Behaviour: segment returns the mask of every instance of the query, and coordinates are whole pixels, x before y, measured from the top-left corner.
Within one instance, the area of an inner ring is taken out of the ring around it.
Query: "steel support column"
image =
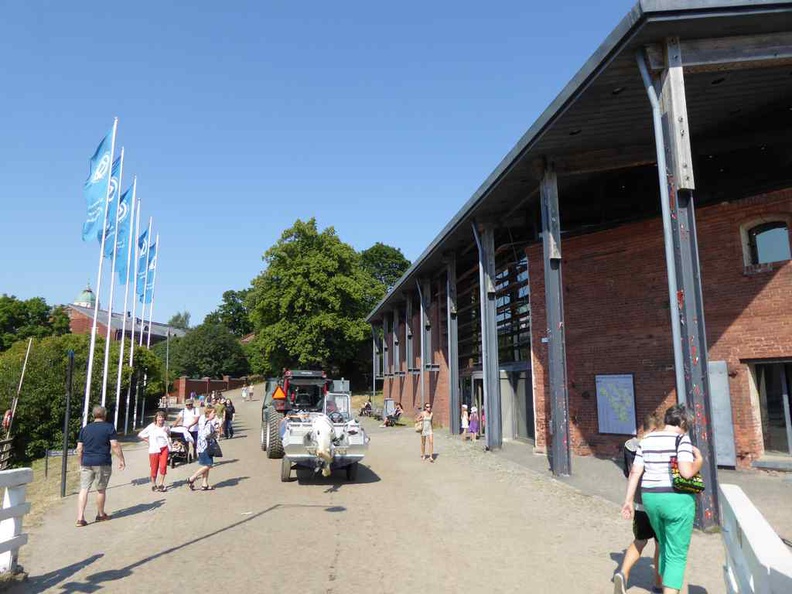
[[[461,428],[461,411],[459,387],[458,335],[456,275],[456,256],[452,253],[446,256],[447,336],[447,354],[448,358],[447,365],[448,371],[450,428],[452,435],[459,435]]]
[[[668,193],[670,222],[673,245],[677,293],[676,302],[671,304],[672,310],[678,314],[681,328],[680,344],[675,344],[674,349],[680,349],[684,369],[685,399],[695,418],[690,435],[702,453],[704,464],[701,471],[707,489],[697,498],[696,525],[702,529],[711,529],[719,524],[717,472],[713,445],[708,368],[708,355],[696,229],[693,192],[695,188],[681,51],[678,38],[668,38],[665,44],[666,67],[654,81],[660,96],[661,130],[655,129],[655,135],[662,135],[666,162],[666,184]]]
[[[379,368],[379,354],[377,334],[376,328],[372,323],[371,327],[372,339],[372,389],[371,396],[374,397],[376,393],[376,381],[379,374],[378,372]]]
[[[486,437],[486,446],[490,449],[502,448],[502,416],[501,409],[497,330],[495,278],[496,272],[495,263],[494,228],[490,225],[484,225],[479,229],[473,222],[473,230],[479,252],[479,265],[482,355],[483,383]]]
[[[563,296],[562,267],[557,177],[552,165],[546,163],[540,187],[546,308],[549,393],[551,408],[550,428],[551,432],[550,465],[554,475],[563,476],[571,474],[571,460],[569,438],[569,411],[566,364]]]
[[[420,309],[419,313],[420,319],[420,328],[419,332],[420,344],[419,386],[420,402],[420,407],[422,411],[425,403],[425,389],[426,351],[424,326],[426,318],[426,307],[422,287],[422,281],[417,278],[416,283],[418,292]]]

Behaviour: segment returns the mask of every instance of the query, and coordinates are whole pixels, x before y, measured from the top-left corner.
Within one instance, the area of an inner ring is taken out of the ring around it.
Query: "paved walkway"
[[[380,429],[370,422],[371,448],[356,483],[348,483],[341,475],[325,479],[303,474],[291,483],[279,482],[280,461],[269,461],[259,447],[260,402],[244,403],[236,399],[238,438],[221,442],[226,455],[212,472],[213,492],[191,492],[184,483],[193,465],[170,470],[167,482],[174,487],[166,494],[150,492],[147,482],[147,458],[145,448],[127,448],[128,470],[114,473],[108,493],[109,522],[74,528],[76,497],[70,496],[47,512],[43,524],[31,531],[30,544],[22,549],[20,561],[30,573],[30,581],[11,592],[186,592],[199,588],[259,592],[339,593],[344,592],[509,592],[611,593],[610,578],[631,538],[630,524],[618,518],[618,506],[603,498],[588,495],[509,460],[507,455],[493,455],[438,434],[436,464],[419,461],[417,435],[409,428]],[[719,536],[694,534],[689,567],[692,594],[724,592],[721,570],[724,552]],[[647,592],[650,578],[649,560],[644,558],[634,572],[637,583],[630,592]],[[91,501],[87,518],[96,514]]]

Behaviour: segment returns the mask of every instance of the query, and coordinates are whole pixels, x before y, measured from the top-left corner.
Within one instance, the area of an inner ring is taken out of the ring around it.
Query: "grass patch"
[[[27,485],[26,500],[31,503],[31,512],[24,517],[24,524],[28,526],[37,526],[41,524],[44,515],[49,508],[60,500],[60,485],[62,458],[49,458],[49,466],[47,475],[45,478],[45,459],[34,460],[31,465],[33,472],[33,481]],[[69,456],[67,465],[66,482],[66,496],[77,493],[79,489],[79,465],[76,456]]]

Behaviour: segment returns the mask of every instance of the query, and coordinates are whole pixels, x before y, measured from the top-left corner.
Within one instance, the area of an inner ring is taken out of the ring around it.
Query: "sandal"
[[[83,527],[88,525],[88,523],[87,521],[83,519],[84,520],[77,520],[76,523],[76,527]]]
[[[194,483],[195,481],[193,479],[189,479],[188,478],[187,483],[191,491],[194,491],[195,489]]]
[[[151,487],[151,491],[154,492],[155,492],[159,489],[158,488],[156,485],[152,485]]]
[[[104,514],[96,516],[95,521],[98,522],[107,521],[111,519],[111,516],[105,513]]]
[[[210,491],[215,490],[215,487],[213,486],[202,486],[201,489],[203,491]]]
[[[157,491],[162,492],[166,492],[167,490],[167,488],[164,484],[157,487]]]

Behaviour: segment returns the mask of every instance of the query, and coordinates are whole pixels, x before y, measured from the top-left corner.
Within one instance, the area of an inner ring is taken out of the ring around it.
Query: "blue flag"
[[[88,241],[100,233],[103,223],[105,200],[107,193],[108,176],[111,170],[113,135],[113,128],[110,129],[98,146],[90,161],[89,175],[84,184],[84,196],[87,208],[87,216],[82,231],[82,241]]]
[[[107,196],[108,206],[108,211],[105,229],[105,238],[104,253],[105,257],[111,257],[114,249],[116,212],[118,208],[119,177],[121,170],[121,162],[120,157],[113,162],[110,184],[110,188]],[[97,240],[101,245],[102,237],[100,232],[97,232]]]
[[[116,267],[120,284],[125,284],[127,279],[127,262],[129,246],[129,240],[133,207],[132,202],[132,186],[122,194],[120,201],[120,209],[118,213],[118,229],[115,235],[116,241]]]
[[[145,304],[150,304],[153,298],[154,286],[154,279],[157,263],[157,243],[153,243],[148,250],[148,277],[146,280],[146,284],[144,293],[142,297],[142,302]]]
[[[148,228],[139,236],[138,243],[138,252],[136,290],[137,296],[141,301],[145,290],[146,272],[148,265],[148,249],[149,245],[148,234]]]

